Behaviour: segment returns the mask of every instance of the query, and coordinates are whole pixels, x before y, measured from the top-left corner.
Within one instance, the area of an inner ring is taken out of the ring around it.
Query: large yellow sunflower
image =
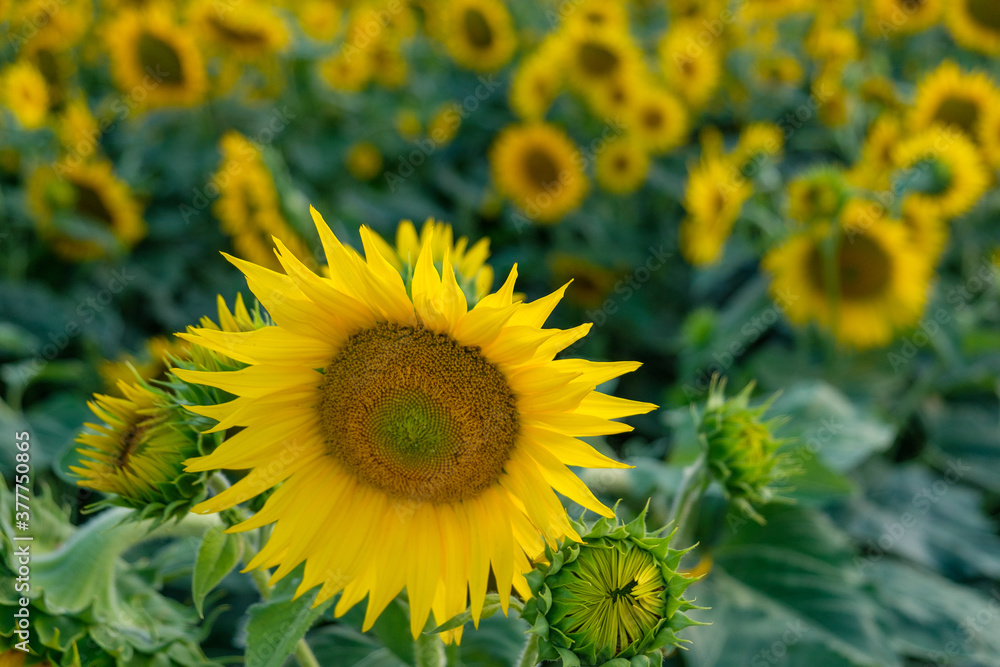
[[[947,61],[925,77],[919,84],[909,119],[912,131],[924,130],[934,125],[944,125],[961,131],[974,141],[980,144],[984,113],[1000,105],[1000,91],[990,77],[983,72],[963,73],[955,62]]]
[[[642,54],[631,38],[627,30],[621,29],[599,29],[577,25],[560,33],[559,39],[563,40],[566,51],[565,63],[568,79],[575,89],[585,95],[592,93],[594,87],[605,87],[630,75],[642,65]]]
[[[179,24],[174,16],[161,5],[154,5],[149,8],[124,10],[106,26],[105,39],[115,81],[119,89],[149,107],[194,105],[199,102],[206,92],[206,74],[203,59],[190,31]]]
[[[956,41],[961,45],[989,55],[1000,55],[1000,6],[993,0],[952,0],[947,4],[946,18],[949,29]]]
[[[917,323],[925,305],[931,272],[927,270],[927,257],[910,243],[907,230],[899,223],[884,219],[884,209],[871,202],[852,201],[845,206],[839,226],[816,225],[801,232],[767,254],[762,265],[773,275],[771,289],[773,296],[785,304],[787,317],[794,323],[803,324],[812,321],[833,332],[839,342],[860,349],[881,346],[890,342],[897,331]]]
[[[926,207],[940,217],[946,219],[959,216],[972,208],[989,187],[989,174],[975,146],[964,134],[949,127],[935,126],[900,142],[895,148],[894,157],[897,168],[904,170],[903,179],[924,182],[911,196],[917,205]]]
[[[587,333],[590,324],[567,330],[541,328],[566,288],[531,303],[512,300],[516,266],[500,290],[470,308],[448,257],[437,270],[430,242],[424,244],[408,285],[363,227],[365,260],[345,249],[316,211],[313,216],[327,256],[329,277],[316,276],[276,240],[283,273],[231,258],[276,324],[252,332],[236,334],[196,329],[185,338],[249,365],[235,372],[174,371],[185,381],[217,387],[237,397],[224,405],[191,408],[220,422],[213,430],[244,427],[210,455],[188,460],[188,470],[249,469],[249,473],[230,488],[194,508],[201,513],[221,511],[280,484],[259,513],[231,530],[238,531],[275,523],[270,539],[248,567],[276,567],[275,581],[305,562],[298,595],[319,586],[314,605],[342,593],[334,612],[340,616],[367,596],[366,630],[405,586],[410,600],[411,632],[417,637],[431,612],[439,623],[469,607],[478,625],[491,572],[506,612],[512,585],[523,595],[531,595],[524,576],[544,546],[563,536],[579,539],[553,489],[606,517],[614,516],[566,466],[622,467],[576,438],[627,431],[629,426],[611,420],[651,410],[656,406],[599,394],[594,387],[639,366],[633,362],[597,363],[576,359],[554,360],[554,355]]]
[[[588,189],[588,182],[583,170],[583,159],[576,146],[562,130],[550,124],[530,124],[508,127],[499,135],[491,150],[490,157],[494,181],[500,191],[533,219],[542,222],[555,222],[580,204]]]
[[[25,129],[37,129],[45,124],[49,108],[49,94],[47,82],[39,70],[29,62],[20,60],[4,68],[0,73],[0,100],[10,110]]]
[[[128,250],[146,235],[146,226],[141,214],[141,207],[133,197],[127,185],[114,175],[110,162],[96,161],[72,165],[68,162],[60,163],[60,173],[49,167],[41,167],[32,174],[28,184],[28,197],[40,236],[48,242],[56,253],[70,260],[81,261],[96,259],[118,250]],[[64,214],[72,215],[73,220],[64,220]]]
[[[496,71],[509,61],[517,44],[516,34],[512,19],[506,5],[499,0],[456,0],[438,4],[438,11],[443,13],[438,19],[445,45],[453,59],[464,67],[478,71]]]

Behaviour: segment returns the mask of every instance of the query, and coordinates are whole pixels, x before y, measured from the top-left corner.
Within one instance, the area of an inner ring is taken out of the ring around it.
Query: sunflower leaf
[[[466,610],[430,631],[426,634],[435,634],[440,633],[460,627],[472,621],[472,616],[471,611]],[[486,619],[497,613],[501,608],[500,602],[498,594],[492,593],[486,595],[481,615],[481,619]]]
[[[225,578],[241,559],[243,551],[243,543],[239,536],[224,533],[221,526],[210,529],[203,537],[199,547],[192,578],[192,594],[194,604],[200,616],[204,618],[203,605],[206,595]]]

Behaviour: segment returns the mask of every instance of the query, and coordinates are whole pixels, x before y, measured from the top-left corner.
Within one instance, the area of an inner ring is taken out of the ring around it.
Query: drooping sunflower
[[[909,33],[915,33],[932,27],[940,21],[943,5],[941,0],[875,0],[871,6],[871,15],[869,23],[869,31],[876,34]]]
[[[0,71],[0,98],[5,106],[10,110],[25,129],[37,129],[45,124],[49,108],[49,97],[48,86],[44,77],[30,62],[19,60]]]
[[[917,93],[909,118],[911,129],[918,132],[929,128],[934,125],[944,125],[961,131],[970,139],[978,143],[981,139],[983,115],[990,109],[1000,106],[1000,91],[990,77],[983,72],[962,72],[954,61],[946,61],[925,77],[918,85]]]
[[[662,39],[659,46],[660,66],[669,87],[684,99],[689,106],[699,109],[708,102],[718,88],[723,71],[721,54],[715,43],[704,44],[704,25],[699,22],[681,22],[669,30]]]
[[[745,202],[753,193],[753,188],[727,158],[710,156],[703,158],[699,164],[689,170],[689,179],[685,191],[684,206],[688,215],[681,223],[680,234],[680,245],[683,256],[694,265],[707,265],[717,261]]]
[[[220,11],[217,3],[212,0],[199,0],[190,7],[191,22],[196,29],[201,41],[211,52],[244,61],[261,61],[273,57],[284,48],[289,39],[288,32],[280,16],[270,6],[255,2],[244,2],[237,11]]]
[[[629,110],[629,128],[637,140],[641,142],[651,154],[664,153],[682,144],[686,138],[689,128],[688,112],[680,101],[670,92],[663,88],[650,85],[640,89],[633,104]]]
[[[486,72],[498,70],[510,60],[517,45],[517,36],[510,13],[504,3],[499,0],[458,0],[438,4],[437,9],[443,14],[437,18],[445,46],[453,59],[465,68]]]
[[[127,185],[114,175],[110,162],[100,161],[72,163],[66,160],[58,164],[59,172],[50,167],[40,167],[32,174],[28,184],[28,198],[39,234],[56,253],[71,261],[85,261],[99,258],[120,250],[128,250],[145,237],[146,229],[139,204],[132,195]]]
[[[555,222],[580,205],[588,189],[588,182],[582,168],[583,161],[575,144],[562,130],[551,124],[538,123],[507,127],[497,138],[490,152],[490,159],[494,181],[500,191],[533,219],[545,223]]]
[[[1000,6],[990,0],[954,0],[947,4],[946,19],[949,30],[956,41],[961,45],[988,55],[1000,55]]]
[[[608,142],[603,150],[595,158],[595,174],[598,184],[606,191],[617,194],[629,194],[638,189],[644,182],[648,173],[650,164],[650,156],[641,143],[630,135],[624,134]]]
[[[903,170],[902,179],[918,184],[911,195],[916,205],[926,207],[944,220],[959,216],[969,210],[989,188],[989,176],[975,145],[963,134],[949,127],[935,126],[904,140],[895,147],[894,156],[897,168]]]
[[[194,105],[202,99],[206,91],[206,75],[204,62],[193,36],[163,5],[152,5],[146,9],[125,9],[107,25],[104,33],[115,82],[120,90],[130,93],[140,89],[145,91],[144,104],[150,107]]]
[[[575,438],[630,430],[614,419],[651,410],[654,406],[595,393],[596,386],[639,365],[553,359],[554,355],[586,333],[589,324],[566,331],[540,328],[564,290],[530,303],[512,300],[516,268],[499,291],[484,297],[470,310],[448,258],[436,269],[430,242],[423,245],[408,285],[362,227],[365,260],[346,250],[315,210],[316,225],[327,256],[330,277],[315,275],[276,240],[284,274],[231,258],[276,324],[241,335],[194,329],[188,340],[248,364],[236,372],[174,371],[184,381],[217,387],[238,397],[227,404],[192,409],[221,421],[215,428],[245,427],[209,455],[188,461],[188,470],[250,469],[246,477],[194,509],[202,513],[221,511],[281,483],[261,511],[233,531],[276,523],[270,540],[248,566],[277,568],[275,580],[306,563],[298,594],[319,587],[314,605],[341,592],[335,611],[339,616],[368,596],[364,628],[369,629],[386,605],[405,587],[409,595],[412,634],[418,636],[431,612],[439,623],[470,607],[478,625],[491,570],[505,611],[512,586],[527,597],[530,561],[562,536],[579,539],[553,489],[606,517],[612,515],[565,465],[621,467]]]
[[[854,201],[845,206],[840,225],[815,225],[797,234],[766,255],[763,265],[773,278],[771,288],[774,297],[783,299],[788,320],[800,325],[812,321],[833,332],[836,339],[845,345],[861,349],[881,346],[890,342],[898,330],[918,323],[926,301],[930,274],[926,267],[926,257],[909,242],[908,232],[901,224],[884,219],[880,207],[869,202]]]

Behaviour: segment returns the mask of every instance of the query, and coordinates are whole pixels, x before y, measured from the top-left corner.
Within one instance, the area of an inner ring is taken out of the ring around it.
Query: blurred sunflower
[[[628,68],[621,75],[609,80],[602,85],[596,85],[579,93],[593,114],[602,119],[614,119],[627,116],[632,113],[635,105],[648,81],[644,73],[636,68]]]
[[[609,192],[622,195],[634,192],[644,183],[650,167],[650,157],[641,143],[630,135],[624,134],[607,142],[604,150],[598,153],[595,160],[595,173],[596,179],[601,188]]]
[[[44,78],[48,89],[48,105],[50,111],[58,111],[62,109],[69,91],[71,80],[76,71],[76,64],[72,53],[47,46],[40,47],[30,43],[22,52],[25,59],[30,62]]]
[[[566,57],[565,63],[569,82],[582,94],[588,94],[596,87],[607,86],[633,73],[641,64],[642,56],[626,30],[612,29],[599,29],[578,27],[575,29],[563,31],[559,37],[565,41]]]
[[[753,193],[752,186],[739,173],[727,158],[707,156],[702,158],[701,162],[689,170],[689,179],[685,190],[684,205],[687,215],[680,226],[680,248],[686,260],[697,266],[712,264],[718,261],[744,203]]]
[[[344,8],[337,0],[306,0],[302,2],[289,2],[289,6],[296,14],[299,20],[299,24],[303,32],[311,38],[321,41],[330,41],[336,36],[341,24]]]
[[[120,395],[120,383],[133,384],[137,378],[146,382],[166,379],[166,373],[169,367],[168,357],[186,359],[191,346],[189,342],[170,336],[155,336],[146,341],[142,355],[138,357],[125,353],[114,360],[103,361],[98,370],[104,382],[105,391],[113,395]]]
[[[791,219],[803,222],[830,221],[837,216],[848,195],[847,185],[844,180],[843,174],[839,169],[831,167],[820,167],[808,171],[788,182],[788,214]]]
[[[588,189],[588,182],[582,168],[583,161],[576,146],[562,130],[552,124],[534,124],[510,126],[501,132],[490,151],[490,159],[494,181],[500,191],[533,219],[545,223],[555,222],[580,205]]]
[[[478,626],[491,571],[505,612],[512,585],[525,597],[531,594],[524,576],[546,543],[553,547],[560,538],[580,539],[552,488],[603,516],[613,516],[565,466],[622,467],[575,438],[630,430],[613,419],[648,411],[656,406],[595,393],[594,386],[638,367],[633,363],[598,363],[572,359],[553,361],[555,355],[587,332],[589,324],[566,331],[541,328],[563,291],[529,304],[511,300],[516,269],[497,293],[486,296],[470,311],[447,258],[437,272],[429,243],[423,245],[408,285],[362,227],[365,261],[347,251],[314,211],[328,263],[330,277],[316,276],[277,241],[284,274],[231,258],[276,324],[244,335],[195,330],[186,338],[209,350],[218,350],[250,365],[236,372],[175,371],[184,381],[216,387],[238,395],[230,404],[201,409],[220,421],[216,429],[237,425],[246,427],[207,456],[188,460],[188,471],[249,467],[249,475],[194,509],[201,513],[221,511],[280,484],[259,513],[233,530],[245,530],[277,522],[270,538],[248,567],[275,567],[274,581],[306,563],[297,595],[319,586],[314,605],[341,593],[334,612],[340,616],[368,596],[363,629],[367,630],[405,586],[409,596],[411,633],[418,637],[431,613],[439,624],[469,607]],[[460,640],[460,627],[448,639]]]
[[[903,178],[909,182],[914,191],[911,195],[916,205],[926,207],[943,219],[957,217],[972,208],[989,186],[989,175],[975,146],[964,134],[946,127],[936,126],[901,141],[895,148],[894,157],[897,168],[904,170]]]
[[[42,127],[45,123],[49,108],[49,95],[47,83],[40,71],[29,62],[20,59],[0,71],[0,98],[5,106],[11,111],[23,127],[30,130]]]
[[[943,4],[942,0],[874,0],[870,8],[871,14],[869,25],[870,32],[878,34],[884,34],[888,32],[914,33],[930,28],[938,24],[941,17]]]
[[[689,128],[688,114],[682,103],[670,92],[662,88],[651,85],[641,89],[633,105],[629,110],[629,129],[651,154],[664,153],[680,145],[685,141]]]
[[[838,341],[846,345],[862,349],[886,345],[897,331],[917,323],[925,305],[930,275],[924,250],[912,246],[904,226],[881,218],[881,208],[869,202],[853,201],[846,204],[840,225],[815,225],[797,234],[764,256],[763,266],[772,276],[771,292],[775,299],[782,299],[788,320],[800,325],[812,321],[833,332]]]
[[[689,106],[697,108],[704,106],[711,98],[719,86],[723,70],[721,54],[714,43],[704,44],[704,27],[701,23],[689,22],[681,22],[669,30],[662,39],[659,45],[660,66],[669,87],[684,99]]]
[[[348,170],[354,178],[363,181],[368,181],[374,178],[382,171],[383,163],[383,158],[381,153],[371,141],[362,141],[352,144],[348,150],[345,160]]]
[[[274,267],[280,266],[272,251],[271,236],[276,235],[284,239],[302,258],[311,256],[307,246],[300,236],[289,225],[281,211],[280,199],[273,178],[257,148],[238,132],[230,131],[220,140],[221,163],[213,181],[219,185],[220,195],[213,204],[212,210],[224,232],[230,236],[237,255],[265,266]]]
[[[97,143],[101,133],[98,123],[91,113],[86,100],[82,97],[75,96],[66,103],[58,119],[57,126],[57,134],[62,145],[68,151],[78,155],[87,157],[98,150]]]
[[[19,0],[12,4],[9,17],[11,26],[20,26],[20,30],[9,33],[8,38],[12,43],[17,38],[26,39],[25,48],[34,49],[51,49],[57,51],[65,51],[77,45],[89,29],[94,16],[94,11],[91,0],[62,0],[55,2],[48,0]]]
[[[888,190],[891,185],[891,174],[895,165],[893,155],[896,144],[903,138],[903,128],[898,116],[893,113],[882,113],[869,127],[859,155],[855,163],[846,175],[848,182],[857,187],[882,191]]]
[[[919,201],[908,197],[903,200],[901,207],[900,221],[908,231],[910,243],[928,258],[928,268],[933,269],[944,250],[948,240],[948,225],[930,209],[920,205]]]
[[[127,185],[114,175],[111,164],[105,160],[74,163],[67,160],[59,164],[59,172],[50,167],[39,167],[31,176],[28,183],[28,199],[39,234],[57,254],[74,261],[84,261],[100,258],[118,249],[130,249],[146,235],[146,226],[141,214],[141,207],[133,197]]]
[[[918,85],[917,92],[909,117],[911,129],[915,131],[925,130],[935,124],[947,126],[962,131],[970,140],[980,143],[983,117],[988,109],[1000,106],[1000,90],[984,72],[963,73],[955,62],[946,61],[922,79]]]
[[[202,43],[210,52],[226,56],[226,60],[234,58],[243,61],[261,61],[273,57],[285,47],[290,37],[281,17],[270,6],[256,2],[243,2],[238,11],[220,11],[216,0],[196,0],[190,8],[191,21]]]
[[[499,0],[454,0],[438,4],[438,11],[443,13],[438,19],[444,40],[444,44],[452,58],[463,67],[482,72],[497,71],[511,59],[517,44],[517,37],[511,16],[505,4]]]
[[[345,92],[357,92],[363,89],[371,80],[373,75],[369,59],[358,57],[349,57],[342,52],[319,61],[318,66],[319,72],[323,80],[334,90]]]
[[[990,166],[995,169],[1000,167],[1000,105],[987,109],[984,113],[980,129],[981,152],[983,157]]]
[[[427,123],[427,134],[439,147],[447,145],[455,138],[461,125],[462,118],[456,109],[456,102],[442,104]]]
[[[563,61],[559,49],[560,42],[556,40],[549,40],[529,56],[521,60],[513,76],[509,93],[511,109],[523,120],[535,121],[542,120],[561,90],[564,83],[564,76],[560,66]]]
[[[741,14],[740,19],[751,22],[758,21],[763,22],[784,17],[797,12],[801,12],[809,9],[809,0],[746,0],[740,7]]]
[[[782,129],[773,123],[763,122],[747,124],[741,131],[738,141],[729,157],[741,172],[756,168],[755,165],[765,158],[776,156],[781,153],[784,142],[784,135]]]
[[[948,27],[956,42],[965,47],[990,55],[1000,55],[1000,6],[992,0],[953,0],[947,4],[945,15]]]
[[[391,89],[399,88],[406,82],[409,70],[409,66],[403,54],[398,40],[390,38],[375,40],[364,52],[372,78],[380,86]]]
[[[175,17],[161,5],[152,5],[147,9],[126,9],[105,26],[104,35],[115,81],[120,90],[131,93],[141,89],[145,91],[144,104],[150,107],[195,105],[203,98],[207,88],[205,67],[202,56],[190,31],[178,23]]]
[[[590,260],[580,256],[563,252],[557,252],[548,261],[554,284],[564,285],[570,283],[566,293],[567,299],[586,309],[600,308],[619,279],[620,275],[603,266],[597,264]]]

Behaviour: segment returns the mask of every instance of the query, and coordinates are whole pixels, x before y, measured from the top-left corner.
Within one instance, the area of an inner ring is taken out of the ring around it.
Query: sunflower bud
[[[164,521],[181,517],[204,496],[205,473],[184,473],[182,461],[202,453],[202,436],[188,414],[172,405],[171,397],[164,392],[144,384],[128,384],[123,381],[118,385],[122,398],[98,394],[88,406],[104,424],[85,424],[90,431],[80,435],[77,441],[85,446],[79,449],[81,466],[69,468],[79,476],[78,485],[113,495],[111,499],[91,506],[97,508],[107,504],[124,506],[139,510],[136,519],[150,518]]]
[[[546,563],[539,565],[526,577],[534,596],[526,603],[522,616],[533,625],[531,632],[539,636],[539,660],[562,660],[564,665],[599,666],[614,660],[624,660],[633,665],[660,664],[664,648],[676,646],[685,641],[676,636],[677,631],[699,623],[688,618],[684,612],[699,608],[683,597],[684,591],[696,580],[678,571],[680,558],[691,549],[678,550],[668,547],[673,533],[658,539],[646,531],[644,510],[634,521],[623,525],[616,519],[600,519],[588,532],[586,525],[575,525],[584,542],[564,541],[557,551],[546,546]]]
[[[760,522],[764,521],[753,508],[779,499],[779,492],[786,490],[774,484],[797,472],[786,454],[778,451],[788,441],[774,437],[773,431],[788,420],[783,416],[766,421],[761,420],[772,403],[773,398],[756,407],[749,407],[749,399],[755,384],[750,382],[737,396],[725,399],[725,379],[719,381],[717,377],[712,382],[705,411],[698,426],[698,432],[706,447],[709,471],[722,485],[726,496],[742,507],[747,514]]]

